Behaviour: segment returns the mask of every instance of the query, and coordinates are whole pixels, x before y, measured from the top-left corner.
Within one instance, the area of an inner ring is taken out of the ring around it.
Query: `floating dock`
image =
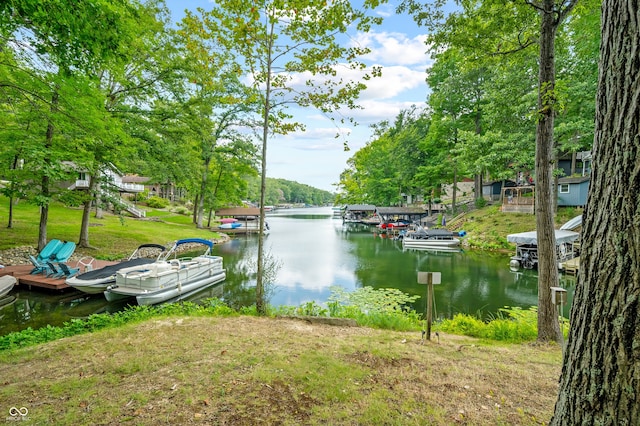
[[[33,270],[33,265],[16,265],[12,266],[6,266],[0,269],[0,276],[9,275],[13,276],[17,279],[16,286],[26,286],[30,289],[33,287],[57,291],[65,290],[71,287],[65,283],[66,277],[58,278],[54,278],[48,277],[42,274],[33,274],[29,273]],[[92,264],[94,270],[109,265],[117,263],[118,262],[99,260],[95,259]]]
[[[562,269],[564,273],[572,275],[577,275],[579,270],[580,262],[580,257],[576,257],[574,258],[561,263]]]

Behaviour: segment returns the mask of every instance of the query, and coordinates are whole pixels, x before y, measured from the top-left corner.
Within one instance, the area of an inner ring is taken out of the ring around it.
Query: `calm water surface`
[[[455,252],[403,251],[401,242],[373,232],[373,228],[362,226],[345,226],[340,219],[333,219],[331,208],[281,209],[267,217],[272,232],[265,239],[266,254],[279,268],[270,292],[270,305],[289,305],[296,306],[312,301],[324,304],[331,294],[330,286],[340,286],[348,290],[369,286],[375,288],[397,288],[406,293],[420,296],[414,307],[417,311],[425,312],[426,286],[417,283],[417,271],[441,272],[442,284],[434,286],[437,317],[450,317],[457,313],[491,315],[504,306],[530,307],[537,304],[537,277],[533,272],[518,273],[510,272],[508,256],[476,251]],[[88,296],[76,291],[54,294],[40,290],[29,291],[18,287],[6,299],[0,300],[0,335],[30,327],[38,328],[48,324],[59,325],[73,318],[82,318],[94,313],[120,311],[128,302],[109,303],[101,296]],[[220,297],[235,307],[255,304],[254,294],[257,250],[257,235],[240,237],[214,247],[214,253],[223,256],[227,274],[226,282],[203,290],[188,298],[195,301],[209,297]],[[561,277],[561,285],[568,289],[570,305],[575,283],[574,277]],[[568,317],[568,306],[563,313]]]

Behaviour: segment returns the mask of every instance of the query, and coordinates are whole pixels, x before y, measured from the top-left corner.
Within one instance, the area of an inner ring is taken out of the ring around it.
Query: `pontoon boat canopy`
[[[527,232],[507,235],[507,241],[518,244],[530,244],[537,245],[537,233],[538,232],[534,231]],[[579,235],[578,233],[572,231],[562,230],[555,230],[555,238],[557,244],[565,243],[569,243],[574,241],[578,239]]]
[[[571,219],[564,224],[560,227],[560,230],[571,230],[571,231],[582,225],[582,214]]]

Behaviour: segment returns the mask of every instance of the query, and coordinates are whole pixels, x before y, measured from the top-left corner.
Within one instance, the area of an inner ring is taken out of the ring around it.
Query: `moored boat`
[[[0,278],[0,297],[3,297],[7,295],[13,288],[16,283],[16,278],[10,275],[5,275],[1,277]]]
[[[101,268],[85,272],[67,279],[66,284],[76,289],[89,294],[97,294],[102,293],[111,285],[115,283],[117,271],[125,268],[134,267],[139,268],[157,261],[166,250],[164,246],[157,244],[143,244],[132,253],[127,260]],[[150,251],[160,250],[157,256],[150,258]]]
[[[403,235],[402,240],[403,247],[414,248],[446,248],[459,246],[460,240],[456,238],[456,234],[445,229],[425,229],[420,226],[417,230],[409,232]]]
[[[507,235],[507,241],[516,244],[516,254],[510,258],[510,267],[513,271],[522,267],[526,269],[532,269],[537,268],[538,262],[537,231],[534,231],[520,233]],[[556,260],[559,268],[561,268],[561,264],[576,257],[578,253],[573,244],[579,239],[579,233],[567,230],[555,230],[556,250]]]
[[[205,286],[223,281],[226,277],[226,272],[223,268],[223,257],[210,255],[213,243],[207,240],[194,238],[180,240],[176,242],[172,248],[162,259],[143,267],[133,267],[121,269],[117,272],[115,284],[108,287],[104,292],[106,299],[110,301],[131,297],[135,297],[139,305],[151,305],[164,302],[177,297],[194,291]],[[207,247],[204,254],[194,257],[175,257],[179,247],[185,244],[201,244]]]

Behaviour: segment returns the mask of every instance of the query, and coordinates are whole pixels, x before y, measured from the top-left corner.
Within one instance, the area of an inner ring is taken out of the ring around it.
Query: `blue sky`
[[[409,16],[394,14],[395,2],[377,8],[375,13],[385,18],[383,25],[366,34],[353,31],[349,35],[351,40],[371,49],[371,53],[365,58],[367,64],[382,66],[382,77],[367,81],[367,89],[361,96],[358,103],[364,109],[346,112],[359,124],[355,127],[345,126],[340,128],[347,139],[336,138],[336,125],[314,109],[290,108],[296,120],[306,124],[306,131],[272,138],[269,142],[267,153],[267,177],[287,179],[333,192],[341,172],[347,168],[347,160],[371,138],[372,132],[369,126],[385,120],[392,122],[399,112],[414,105],[423,106],[427,98],[426,70],[431,62],[426,52],[424,41],[426,30],[417,26]],[[184,9],[194,10],[198,7],[209,10],[210,0],[166,0],[175,21],[182,17]],[[344,152],[343,145],[346,140],[351,151]]]

